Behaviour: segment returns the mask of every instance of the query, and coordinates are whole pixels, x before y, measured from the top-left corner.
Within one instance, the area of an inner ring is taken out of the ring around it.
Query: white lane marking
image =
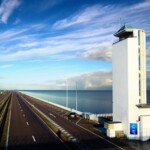
[[[23,111],[22,108],[21,111]]]
[[[26,121],[27,127],[29,125],[28,121],[27,123]]]
[[[125,149],[114,143],[110,141],[99,135],[98,135],[91,131],[87,129],[82,126],[81,126],[78,124],[76,124],[76,125],[90,133],[100,138],[101,139],[102,139],[107,142],[122,150],[126,150]]]
[[[69,113],[67,111],[66,113],[61,116],[64,116]]]
[[[49,113],[49,115],[54,117],[55,118],[57,117],[51,113]]]
[[[46,123],[40,118],[39,118],[48,128],[52,133],[53,131],[53,133],[61,142],[68,150],[70,150],[70,148],[68,148],[68,147],[62,140],[62,138],[61,140],[59,136],[58,138],[58,136],[52,129],[48,127]],[[51,119],[43,113],[38,109],[35,107],[36,111],[37,109],[39,113],[40,111],[40,115],[41,114],[47,118],[49,120]],[[28,103],[28,99],[27,101],[24,97],[21,96],[23,100],[31,106],[33,105],[29,102]],[[49,121],[52,122],[52,121],[53,120]],[[38,115],[37,117],[39,117]],[[36,115],[37,115],[37,114],[36,113]]]
[[[35,143],[36,141],[36,140],[34,136],[32,134],[32,138]]]
[[[23,114],[23,117],[25,117],[25,114]]]
[[[80,118],[76,123],[77,124],[84,118]]]

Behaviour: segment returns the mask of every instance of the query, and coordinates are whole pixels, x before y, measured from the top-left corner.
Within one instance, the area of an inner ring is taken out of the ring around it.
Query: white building
[[[125,135],[130,139],[135,139],[146,140],[150,138],[150,105],[147,104],[146,91],[146,59],[145,36],[145,32],[141,29],[130,27],[125,25],[113,35],[119,38],[118,42],[114,43],[112,52],[113,72],[113,121],[119,123],[117,122],[122,122],[122,129]],[[118,131],[115,128],[111,130]]]

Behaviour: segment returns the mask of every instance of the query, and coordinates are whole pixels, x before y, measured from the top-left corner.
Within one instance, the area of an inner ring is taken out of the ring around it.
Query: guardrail
[[[102,114],[97,114],[97,117],[112,117],[114,115],[111,113],[106,113]]]

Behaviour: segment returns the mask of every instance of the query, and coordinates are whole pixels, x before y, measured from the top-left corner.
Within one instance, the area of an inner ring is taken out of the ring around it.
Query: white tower
[[[123,123],[123,130],[127,137],[131,139],[139,139],[140,137],[140,132],[139,127],[140,117],[141,113],[138,106],[141,105],[145,104],[146,106],[146,63],[145,32],[141,29],[139,29],[131,27],[125,25],[113,35],[119,38],[118,42],[114,43],[113,46],[112,58],[113,66],[113,121],[118,121]]]

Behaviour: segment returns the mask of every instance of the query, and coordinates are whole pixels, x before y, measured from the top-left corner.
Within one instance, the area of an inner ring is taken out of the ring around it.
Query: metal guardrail
[[[103,114],[97,114],[97,117],[112,117],[114,115],[111,113],[107,113]]]

